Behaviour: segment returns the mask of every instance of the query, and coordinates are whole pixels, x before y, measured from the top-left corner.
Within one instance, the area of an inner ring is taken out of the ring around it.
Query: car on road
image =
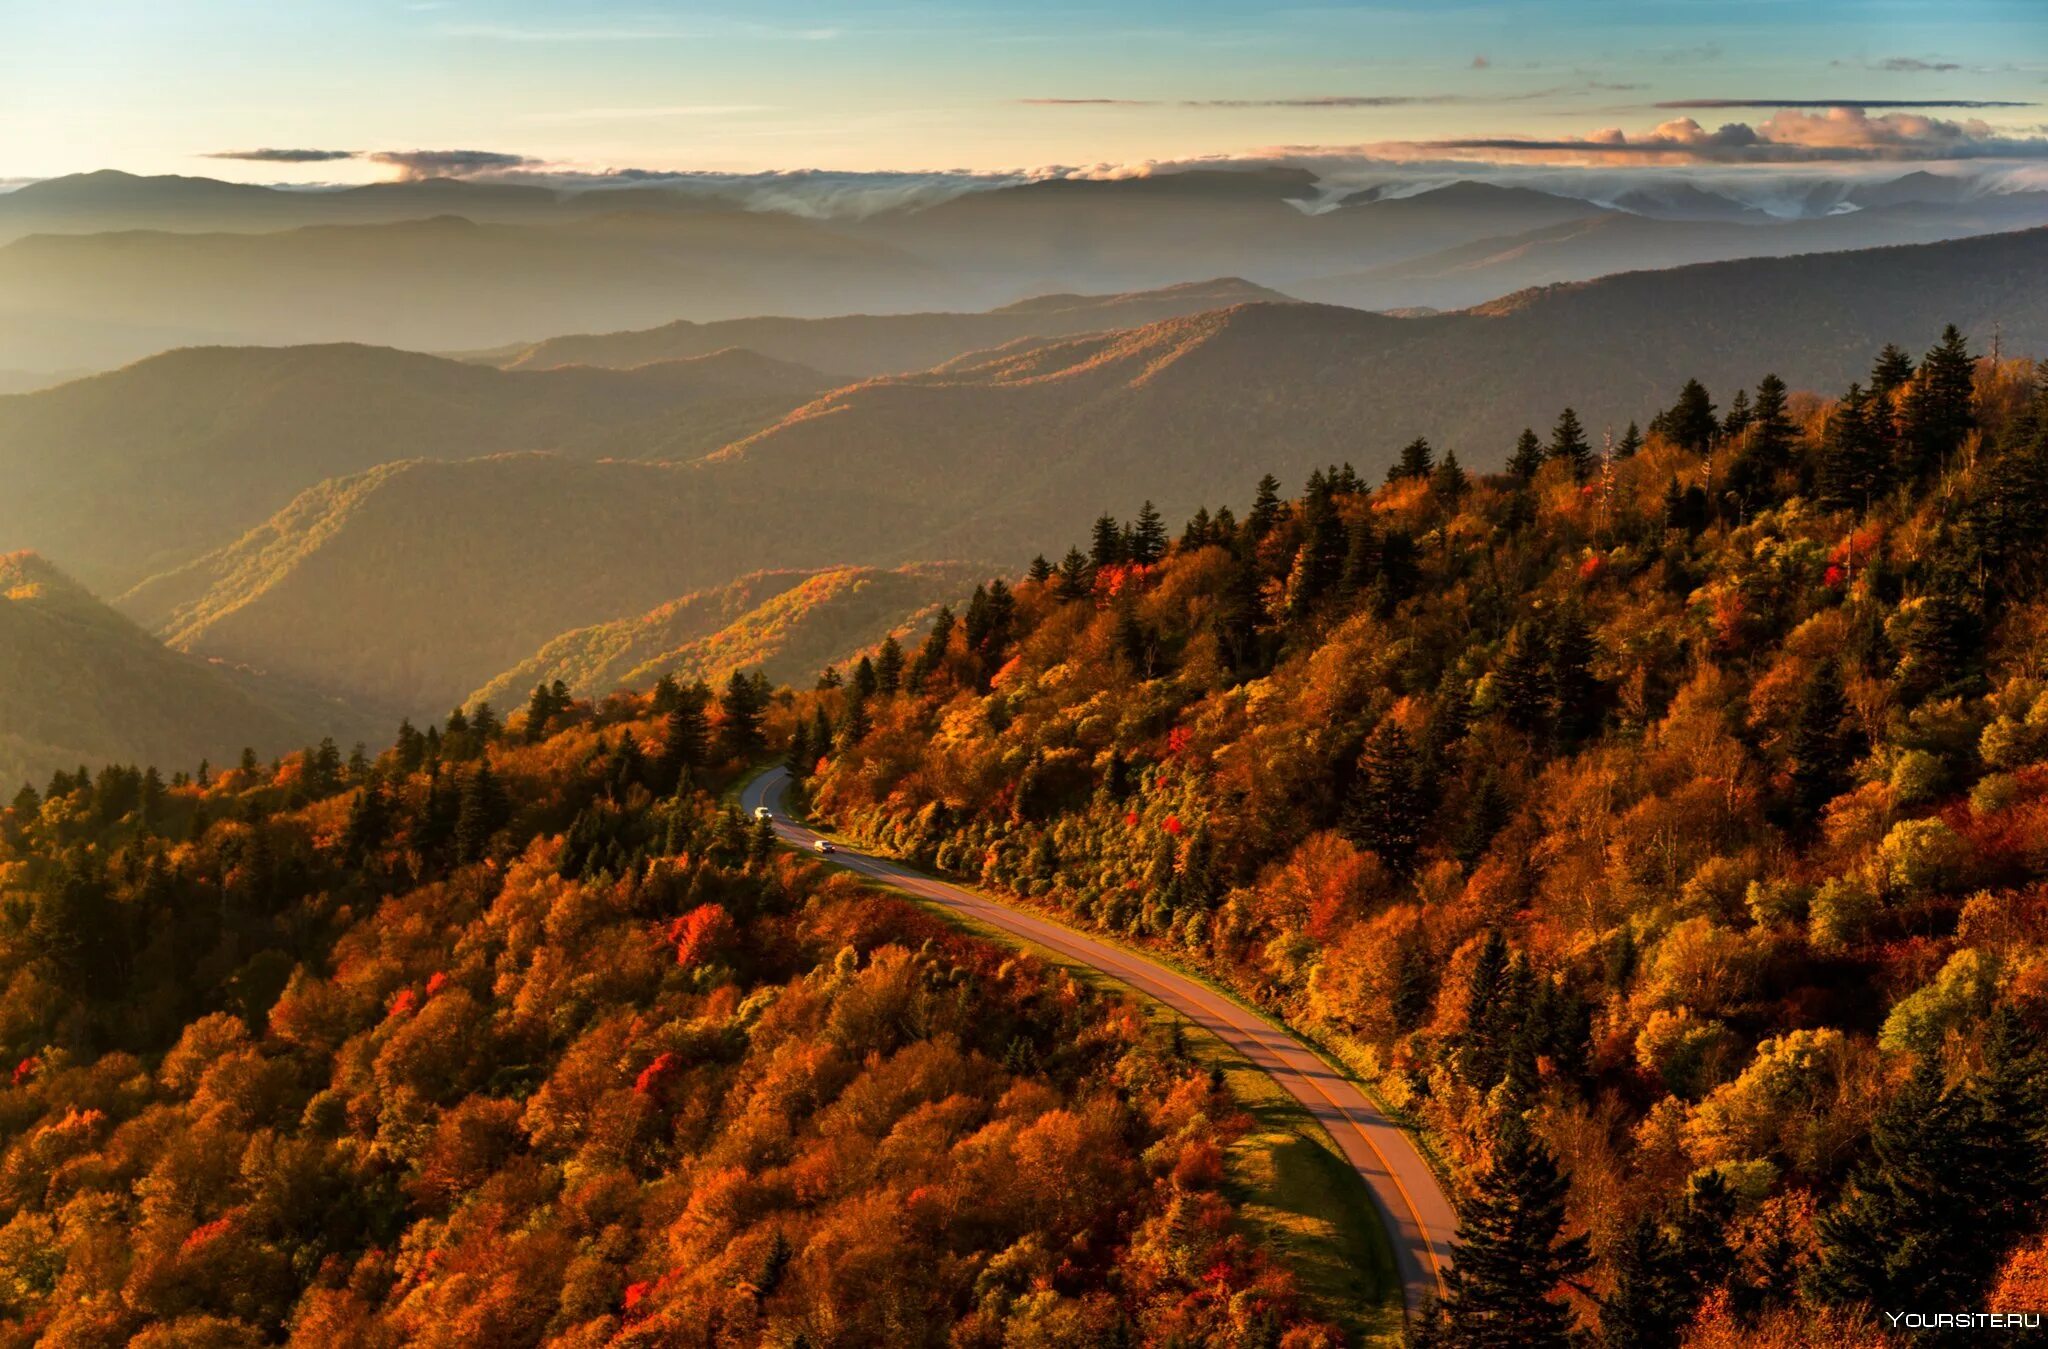
[[[837,849],[835,844],[829,839],[820,838],[814,841],[813,847],[816,852],[827,855],[836,853]]]
[[[754,815],[755,820],[770,820],[773,818],[772,813],[769,808],[764,805],[756,808]]]

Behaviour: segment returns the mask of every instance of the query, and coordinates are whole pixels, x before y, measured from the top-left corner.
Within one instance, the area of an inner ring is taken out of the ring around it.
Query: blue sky
[[[1568,0],[1564,3],[1339,3],[1261,6],[1232,0],[1129,0],[1125,3],[629,3],[545,4],[531,0],[0,0],[9,76],[0,82],[0,177],[41,176],[99,166],[276,181],[390,177],[391,165],[360,158],[296,164],[202,157],[253,148],[370,152],[421,148],[486,150],[568,169],[1024,169],[1049,165],[1125,165],[1271,150],[1506,158],[1743,160],[1756,152],[1745,133],[1712,139],[1723,124],[1762,128],[1770,159],[1832,153],[1930,159],[1947,150],[2033,157],[2048,113],[2043,107],[1949,108],[1943,102],[2039,104],[2048,94],[2048,2],[2040,0]],[[1870,99],[1924,104],[1837,116],[1760,107],[1656,108],[1657,103]],[[1613,129],[1640,145],[1623,152],[1573,148]],[[1549,148],[1521,152],[1489,147],[1523,139]]]

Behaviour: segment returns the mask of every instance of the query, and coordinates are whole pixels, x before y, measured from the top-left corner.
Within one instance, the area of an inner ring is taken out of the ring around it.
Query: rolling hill
[[[948,293],[948,283],[928,266],[878,241],[859,240],[811,221],[781,214],[700,210],[669,212],[625,212],[544,224],[481,224],[453,215],[388,223],[320,225],[262,233],[181,233],[161,230],[29,235],[0,249],[0,365],[23,368],[106,367],[180,344],[365,342],[427,350],[478,349],[544,333],[652,325],[685,314],[702,320],[765,313],[815,315],[928,306]]]
[[[1909,247],[1704,265],[1531,291],[1468,313],[1399,319],[1328,306],[1252,304],[1113,334],[1018,344],[918,375],[867,382],[832,393],[718,455],[717,464],[755,483],[847,475],[852,467],[931,557],[960,551],[969,542],[1005,558],[1063,528],[1076,538],[1097,509],[1127,512],[1151,496],[1171,518],[1200,504],[1242,500],[1263,463],[1296,475],[1344,459],[1376,473],[1405,441],[1423,434],[1473,468],[1498,469],[1529,409],[1574,404],[1590,428],[1645,421],[1695,375],[1722,397],[1774,370],[1794,386],[1835,392],[1863,374],[1869,352],[1889,341],[1924,350],[1952,320],[1986,343],[1996,322],[2008,352],[2048,352],[2048,230]]]
[[[735,669],[762,670],[775,682],[802,682],[828,664],[840,662],[880,642],[885,635],[916,631],[939,604],[959,601],[990,574],[988,567],[965,563],[927,563],[894,568],[848,567],[760,572],[665,604],[640,616],[567,632],[472,695],[509,707],[538,683],[562,680],[581,697],[649,685],[664,674],[719,683]]]
[[[2048,351],[2048,230],[1904,248],[1706,265],[1536,290],[1469,312],[1411,319],[1307,304],[1250,303],[1116,332],[1020,341],[913,375],[873,379],[829,392],[694,465],[658,465],[541,454],[395,464],[321,484],[236,542],[130,590],[121,608],[183,649],[279,672],[354,699],[433,711],[494,680],[564,633],[634,615],[767,567],[889,566],[945,556],[1016,565],[1051,538],[1079,539],[1102,509],[1128,516],[1148,497],[1172,520],[1202,504],[1242,503],[1268,468],[1298,479],[1315,467],[1347,459],[1374,475],[1407,439],[1424,434],[1475,469],[1498,468],[1529,411],[1573,403],[1592,430],[1648,418],[1695,375],[1721,398],[1773,369],[1795,386],[1835,392],[1863,373],[1870,352],[1890,340],[1921,350],[1953,319],[1983,341],[1998,322],[2008,353]]]
[[[967,353],[1027,337],[1050,337],[1137,326],[1173,317],[1258,300],[1284,302],[1292,297],[1233,277],[1113,295],[1058,294],[1035,297],[985,312],[858,315],[814,319],[769,317],[702,323],[680,321],[643,331],[558,337],[480,357],[515,370],[568,364],[626,367],[738,347],[851,378],[923,370]]]
[[[237,542],[143,584],[120,598],[121,608],[183,650],[266,668],[355,700],[400,706],[416,713],[442,710],[567,631],[630,614],[769,566],[822,567],[902,544],[887,538],[861,543],[879,517],[851,489],[831,493],[831,515],[820,514],[821,493],[802,481],[741,485],[734,476],[685,467],[521,454],[453,462],[407,461],[319,484]]]
[[[245,671],[231,671],[170,649],[100,602],[50,563],[31,552],[0,555],[0,717],[0,784],[10,793],[24,779],[37,784],[56,770],[114,762],[160,765],[164,772],[193,769],[203,757],[226,764],[246,745],[268,755],[303,746],[326,734],[366,733],[362,716],[349,708],[288,693]]]
[[[624,372],[581,368],[511,373],[385,348],[337,345],[287,348],[212,348],[175,351],[114,372],[24,396],[0,398],[0,546],[35,548],[66,560],[92,586],[113,593],[237,538],[314,483],[400,459],[481,456],[505,451],[550,450],[587,457],[692,459],[772,423],[832,385],[817,372],[741,351],[724,351]]]
[[[1381,310],[1423,305],[1441,309],[1477,305],[1527,288],[1704,262],[1840,251],[1948,239],[2048,224],[2048,192],[2020,192],[1985,198],[1937,213],[1918,203],[1904,203],[1811,220],[1771,221],[1755,212],[1735,218],[1651,218],[1634,214],[1608,213],[1569,219],[1521,234],[1477,240],[1358,272],[1301,281],[1293,289],[1304,299]]]

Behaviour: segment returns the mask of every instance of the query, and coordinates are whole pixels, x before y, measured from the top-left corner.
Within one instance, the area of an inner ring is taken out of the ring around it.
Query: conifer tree
[[[1265,474],[1257,485],[1254,503],[1246,518],[1245,527],[1253,542],[1263,540],[1279,522],[1285,512],[1279,497],[1280,481],[1271,474]]]
[[[1407,735],[1391,717],[1383,718],[1366,741],[1359,758],[1356,777],[1345,806],[1344,831],[1361,846],[1372,850],[1393,870],[1404,874],[1412,868],[1426,818],[1416,780],[1416,753]]]
[[[1864,1302],[1879,1308],[1909,1308],[1969,1301],[1995,1274],[2003,1236],[1982,1215],[1986,1174],[1981,1108],[1967,1092],[1946,1090],[1939,1055],[1922,1054],[1902,1088],[1873,1120],[1868,1161],[1859,1167],[1845,1196],[1816,1222],[1822,1253],[1809,1279],[1811,1293],[1823,1302]]]
[[[487,760],[483,758],[463,784],[455,822],[454,841],[458,860],[467,863],[481,860],[485,855],[491,836],[509,820],[509,803]]]
[[[807,778],[813,771],[818,757],[811,743],[810,724],[799,717],[794,726],[785,760],[785,767],[792,778],[800,782]]]
[[[1098,517],[1093,527],[1090,560],[1092,567],[1098,570],[1119,564],[1126,560],[1124,533],[1113,515],[1105,513]]]
[[[662,795],[674,794],[688,779],[688,775],[703,766],[707,757],[708,732],[702,699],[696,690],[679,691],[666,718],[661,752],[655,763],[654,786]]]
[[[1589,443],[1574,409],[1567,407],[1562,411],[1554,428],[1546,453],[1548,460],[1566,463],[1576,479],[1583,481],[1590,472],[1594,457]]]
[[[1456,1349],[1568,1349],[1574,1342],[1573,1314],[1558,1295],[1561,1286],[1587,1272],[1591,1262],[1585,1235],[1564,1235],[1567,1182],[1549,1148],[1536,1136],[1513,1101],[1496,1105],[1491,1162],[1460,1207],[1460,1227],[1442,1298],[1434,1311],[1433,1343]]]
[[[857,663],[849,687],[852,696],[863,702],[874,697],[879,689],[880,681],[872,660],[864,654]],[[977,587],[976,596],[978,601],[984,598],[981,590]],[[970,608],[970,632],[973,624],[974,609]]]
[[[1547,727],[1552,705],[1549,672],[1549,647],[1543,631],[1534,622],[1524,621],[1516,624],[1510,629],[1493,675],[1493,682],[1500,706],[1510,725],[1533,734]]]
[[[757,869],[764,868],[772,857],[776,838],[772,820],[766,817],[757,816],[753,821],[748,845],[747,858],[749,865]]]
[[[1907,352],[1895,344],[1887,343],[1876,359],[1870,374],[1869,387],[1872,397],[1882,399],[1887,398],[1910,381],[1915,373],[1914,365]]]
[[[1027,570],[1027,579],[1034,584],[1043,585],[1050,581],[1054,573],[1053,566],[1042,553],[1034,557]]]
[[[1913,478],[1937,468],[1960,449],[1964,437],[1976,423],[1974,387],[1975,363],[1959,330],[1952,324],[1945,327],[1941,341],[1923,357],[1918,374],[1906,391],[1901,409],[1899,436],[1907,475]]]
[[[1816,821],[1823,807],[1844,789],[1854,752],[1845,725],[1848,707],[1837,670],[1832,662],[1823,665],[1807,683],[1797,711],[1789,742],[1792,765],[1790,775],[1796,818],[1804,825]]]
[[[814,768],[816,760],[828,757],[833,753],[833,739],[831,726],[823,707],[819,706],[814,710],[808,738],[809,748],[813,758],[813,767],[806,772],[806,777]]]
[[[1356,594],[1370,587],[1377,575],[1379,559],[1379,540],[1369,513],[1362,513],[1346,530],[1345,554],[1340,586],[1344,594]]]
[[[1163,518],[1149,499],[1143,503],[1132,532],[1131,561],[1141,564],[1155,564],[1166,554],[1169,538]]]
[[[1059,569],[1055,592],[1062,600],[1075,600],[1087,595],[1091,588],[1090,566],[1086,557],[1077,547],[1070,547]]]
[[[1882,446],[1868,424],[1866,399],[1859,385],[1852,384],[1843,399],[1830,412],[1816,463],[1815,493],[1824,506],[1865,510],[1883,481]]]
[[[905,667],[905,659],[901,646],[892,634],[884,638],[875,661],[874,668],[878,692],[893,695],[901,689]]]
[[[1426,438],[1418,437],[1402,448],[1396,461],[1387,474],[1388,481],[1417,480],[1428,480],[1435,467],[1434,452]]]
[[[652,691],[651,710],[658,715],[665,715],[677,705],[682,695],[681,687],[671,673],[664,672],[657,680]],[[537,689],[535,694],[542,692]]]
[[[1739,437],[1750,425],[1753,416],[1746,390],[1738,388],[1732,400],[1728,411],[1722,421],[1722,433],[1729,438]]]
[[[1556,614],[1549,637],[1547,673],[1553,732],[1564,745],[1574,743],[1592,730],[1599,717],[1600,685],[1591,668],[1597,650],[1591,631],[1577,605],[1567,605]]]
[[[1675,1349],[1682,1330],[1694,1313],[1686,1273],[1678,1246],[1649,1215],[1638,1215],[1626,1228],[1609,1257],[1613,1290],[1600,1300],[1600,1343],[1604,1349]]]
[[[1614,455],[1617,460],[1626,460],[1636,455],[1642,448],[1643,438],[1636,422],[1632,419],[1627,425],[1623,435],[1614,448]]]
[[[1534,478],[1545,459],[1542,443],[1533,428],[1524,428],[1507,463],[1507,471],[1515,477],[1525,482]]]
[[[761,724],[765,704],[757,684],[740,671],[734,670],[720,699],[720,732],[723,750],[728,756],[746,759],[759,752],[762,743]]]
[[[1458,461],[1455,451],[1449,451],[1430,479],[1432,494],[1453,508],[1468,490],[1469,482]]]
[[[1703,453],[1710,446],[1719,427],[1709,393],[1697,379],[1687,379],[1676,402],[1652,423],[1652,429],[1660,432],[1675,445],[1696,453]]]

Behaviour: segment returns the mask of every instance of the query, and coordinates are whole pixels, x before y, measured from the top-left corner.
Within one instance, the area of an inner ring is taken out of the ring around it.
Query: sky
[[[353,182],[444,170],[1036,170],[1052,166],[1114,172],[1215,157],[1268,156],[1563,163],[1758,164],[1839,160],[2048,159],[2048,0],[1599,0],[1254,4],[1236,0],[1133,0],[1090,4],[988,0],[837,5],[816,0],[547,4],[532,0],[0,0],[0,181],[103,168],[272,182]],[[482,152],[467,158],[409,159],[416,152]]]

